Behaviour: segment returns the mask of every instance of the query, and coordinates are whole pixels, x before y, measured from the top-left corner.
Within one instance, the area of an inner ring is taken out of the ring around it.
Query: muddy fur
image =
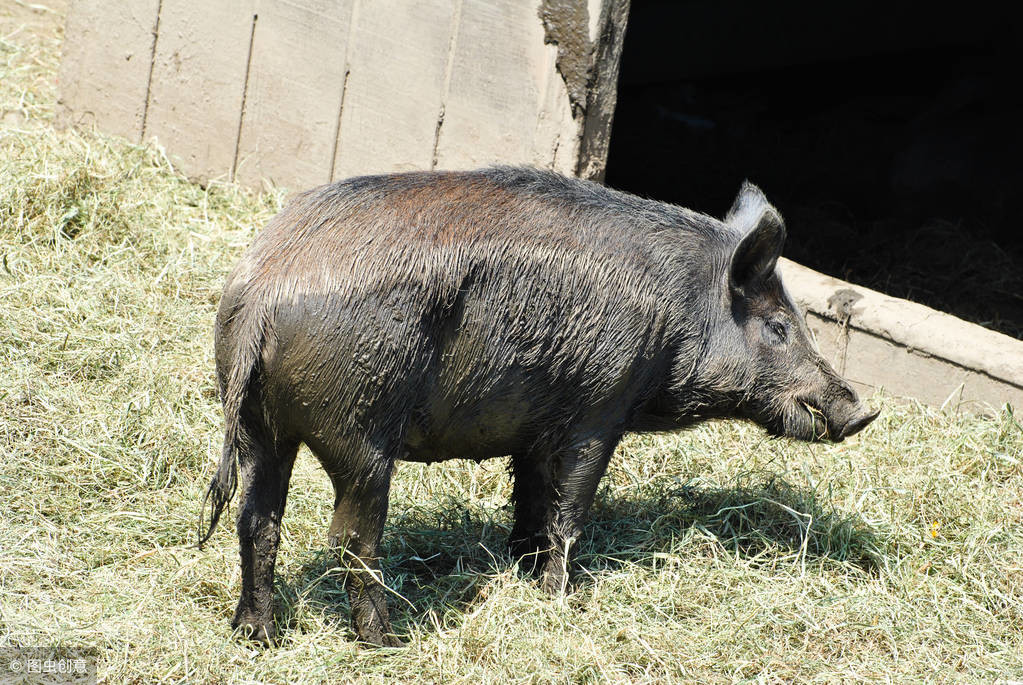
[[[244,585],[233,625],[264,641],[273,641],[272,578],[288,481],[298,445],[306,443],[331,477],[337,497],[328,539],[346,567],[354,630],[367,643],[394,645],[377,558],[394,461],[511,456],[516,519],[509,543],[516,554],[536,554],[544,586],[555,592],[565,588],[571,552],[613,449],[626,431],[678,429],[713,416],[755,419],[773,433],[807,439],[842,438],[872,419],[849,388],[816,353],[801,316],[782,287],[774,268],[786,234],[780,217],[754,186],[745,185],[725,221],[540,170],[502,167],[471,172],[429,172],[357,178],[314,189],[296,199],[261,232],[227,280],[216,323],[216,360],[226,422],[223,459],[207,493],[211,522],[200,538],[208,539],[241,474],[243,493],[238,521]]]

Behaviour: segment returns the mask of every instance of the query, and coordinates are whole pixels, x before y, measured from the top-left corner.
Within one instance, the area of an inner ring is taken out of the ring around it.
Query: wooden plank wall
[[[200,13],[192,3],[162,0],[158,20],[158,30],[142,139],[154,137],[165,145],[186,173],[204,180],[233,172],[241,113],[244,103],[249,53],[256,0],[237,0],[204,3]]]
[[[104,0],[75,0],[69,9],[65,30],[66,36],[60,72],[60,98],[58,102],[58,116],[65,124],[96,126],[103,131],[137,141],[142,138],[159,7],[159,0],[135,0],[123,3],[111,3]]]
[[[68,19],[61,73],[61,120],[70,125],[90,125],[139,143],[156,138],[183,172],[195,180],[234,179],[253,186],[264,180],[296,190],[357,174],[433,168],[468,168],[494,163],[526,163],[599,178],[604,168],[628,0],[588,0],[559,20],[560,3],[543,0],[238,0],[210,3],[199,0],[132,0],[124,3],[74,0]],[[589,106],[573,106],[562,67],[566,50],[576,50],[586,70]],[[565,41],[566,30],[583,36],[581,43]]]
[[[268,2],[262,0],[256,16],[245,106],[242,117],[235,170],[237,180],[252,185],[267,177],[285,180],[296,179],[304,185],[314,185],[330,179],[346,72],[346,58],[350,24],[355,0],[300,0],[293,2]]]

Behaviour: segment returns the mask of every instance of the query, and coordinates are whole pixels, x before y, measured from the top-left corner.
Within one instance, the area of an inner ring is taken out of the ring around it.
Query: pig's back
[[[295,424],[306,422],[310,406],[335,417],[410,415],[409,450],[423,459],[507,454],[571,407],[600,407],[640,392],[646,370],[657,366],[664,325],[656,264],[643,237],[655,217],[629,214],[602,188],[528,170],[493,170],[454,174],[417,174],[358,179],[313,190],[295,201],[262,232],[236,270],[225,293],[247,307],[254,298],[267,302],[272,331],[261,355],[269,395],[280,398]]]

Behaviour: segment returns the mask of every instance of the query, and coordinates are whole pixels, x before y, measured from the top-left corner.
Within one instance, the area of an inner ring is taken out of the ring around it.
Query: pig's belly
[[[406,436],[404,460],[428,462],[457,458],[481,460],[520,452],[528,448],[535,437],[529,404],[522,389],[513,389],[485,397],[447,397],[440,395],[431,398],[421,407],[413,412]]]

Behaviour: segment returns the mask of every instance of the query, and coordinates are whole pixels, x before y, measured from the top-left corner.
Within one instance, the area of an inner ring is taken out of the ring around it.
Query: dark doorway
[[[722,216],[744,178],[759,184],[785,216],[790,233],[785,255],[816,270],[930,306],[1023,339],[1023,230],[1013,200],[1023,185],[1023,109],[1019,95],[1020,27],[1007,11],[973,4],[953,12],[934,5],[772,3],[633,0],[624,50],[619,95],[607,170],[608,185]]]

